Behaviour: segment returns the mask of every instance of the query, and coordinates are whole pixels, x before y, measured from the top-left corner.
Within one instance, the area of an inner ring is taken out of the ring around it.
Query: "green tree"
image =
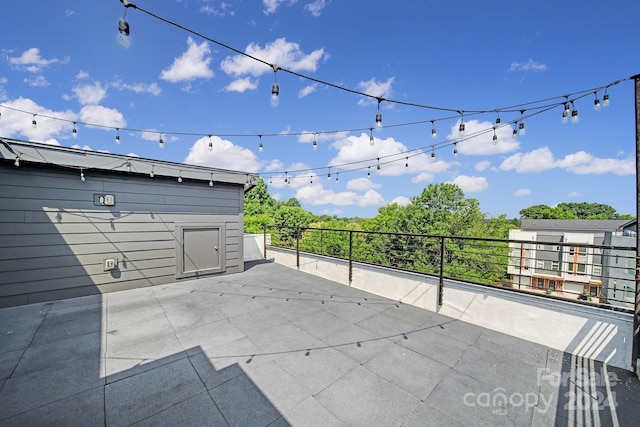
[[[274,198],[269,194],[267,185],[262,178],[259,178],[257,185],[247,192],[244,197],[244,211],[245,219],[250,216],[264,214],[272,214],[276,203]]]
[[[539,204],[520,210],[520,215],[525,219],[579,219],[576,213],[565,207],[559,205],[555,207],[550,207],[543,204]]]
[[[292,246],[296,240],[297,228],[307,228],[314,219],[313,214],[300,207],[290,206],[283,204],[278,204],[274,212],[274,224],[278,229],[278,236],[276,236],[276,241],[280,241],[287,246]]]

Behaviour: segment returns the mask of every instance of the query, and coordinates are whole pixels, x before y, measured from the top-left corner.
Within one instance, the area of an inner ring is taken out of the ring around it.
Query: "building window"
[[[561,246],[557,245],[553,247],[553,250],[557,252],[561,251],[560,250],[560,247]]]
[[[575,264],[570,262],[569,264],[568,262],[568,273],[575,275],[585,275],[586,273],[586,264],[579,263],[575,263]]]
[[[598,295],[598,286],[590,286],[590,296],[595,297],[599,296]]]
[[[554,280],[549,280],[548,282],[548,286],[550,290],[556,290],[556,281]]]
[[[551,261],[551,270],[554,271],[558,271],[559,269],[559,261]]]
[[[539,269],[544,269],[544,260],[536,260],[536,268]]]
[[[544,289],[544,279],[540,278],[537,278],[536,281],[536,288],[539,289]]]
[[[602,267],[603,266],[595,264],[597,265],[593,265],[592,272],[593,275],[596,276],[601,276],[602,272]]]

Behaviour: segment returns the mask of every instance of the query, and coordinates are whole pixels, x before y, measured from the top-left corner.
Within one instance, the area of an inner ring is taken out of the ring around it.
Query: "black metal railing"
[[[444,278],[482,285],[498,287],[586,304],[602,306],[625,311],[633,308],[634,284],[635,246],[606,246],[570,243],[521,241],[517,240],[403,233],[376,232],[356,230],[272,226],[264,229],[265,237],[265,258],[267,258],[267,234],[271,235],[270,246],[295,250],[298,268],[301,253],[315,254],[344,260],[348,262],[348,281],[352,282],[353,263],[368,264],[438,277],[440,304],[443,297]]]

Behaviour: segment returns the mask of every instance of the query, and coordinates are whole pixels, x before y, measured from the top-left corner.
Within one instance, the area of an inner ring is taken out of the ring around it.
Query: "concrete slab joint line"
[[[587,357],[613,329],[595,321],[584,326],[596,334],[581,337],[573,347],[586,354],[571,354],[383,297],[273,263],[255,263],[238,275],[177,282],[173,284],[80,299],[0,309],[0,426],[78,425],[137,426],[174,425],[405,425],[635,425],[640,405],[640,383],[633,373]]]

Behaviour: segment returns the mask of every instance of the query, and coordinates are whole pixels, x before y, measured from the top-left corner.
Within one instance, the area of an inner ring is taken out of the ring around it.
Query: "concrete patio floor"
[[[0,426],[99,425],[329,426],[526,425],[636,425],[640,410],[640,386],[632,373],[600,364],[364,292],[268,262],[247,263],[245,272],[127,291],[10,308],[0,309]]]

